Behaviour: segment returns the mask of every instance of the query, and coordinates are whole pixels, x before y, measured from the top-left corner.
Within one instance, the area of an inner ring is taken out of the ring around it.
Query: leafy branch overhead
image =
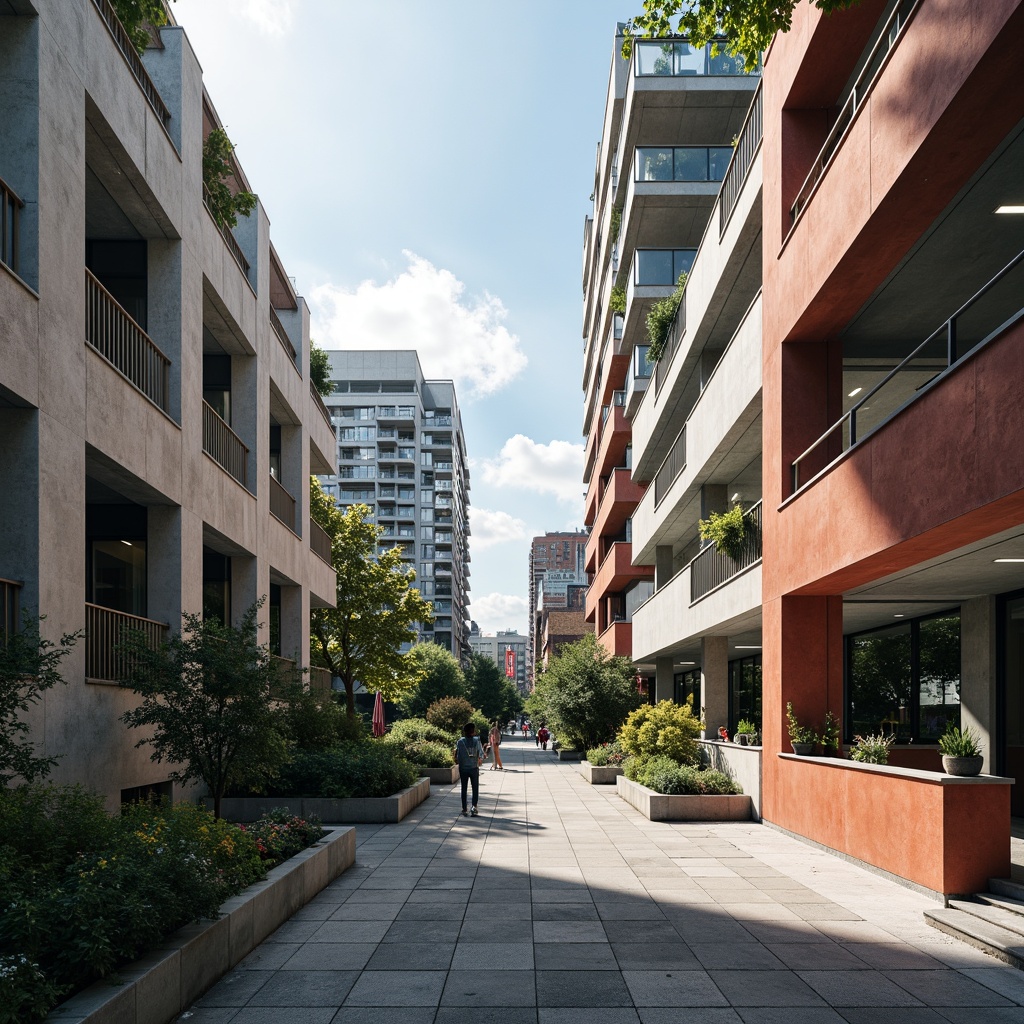
[[[218,226],[232,228],[237,225],[237,215],[248,216],[256,206],[257,198],[254,193],[243,190],[233,192],[229,184],[235,172],[231,156],[235,148],[223,127],[211,129],[203,144],[203,180],[206,204]]]
[[[766,50],[777,32],[786,32],[791,28],[793,11],[802,0],[643,0],[643,12],[628,21],[621,55],[628,60],[635,38],[658,38],[675,34],[686,36],[692,45],[699,47],[722,40],[721,45],[729,54],[742,56],[747,72],[756,70],[761,53]],[[853,6],[859,0],[806,0],[827,14]]]
[[[140,55],[144,52],[150,41],[150,26],[158,28],[169,23],[163,0],[110,0],[111,5],[135,48]]]

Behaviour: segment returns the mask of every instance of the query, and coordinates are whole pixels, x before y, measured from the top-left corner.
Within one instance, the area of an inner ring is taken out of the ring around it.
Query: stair
[[[950,900],[947,907],[926,911],[924,915],[927,923],[938,930],[958,938],[1014,967],[1024,970],[1024,884],[1007,879],[989,879],[989,892],[977,893],[967,898]]]

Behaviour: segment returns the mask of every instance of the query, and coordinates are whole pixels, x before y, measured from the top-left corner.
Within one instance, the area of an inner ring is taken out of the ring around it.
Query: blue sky
[[[489,2],[406,0],[373,7],[340,0],[177,0],[173,9],[197,53],[212,100],[237,147],[237,156],[270,215],[275,246],[313,310],[313,337],[325,348],[417,347],[427,376],[455,377],[472,467],[471,613],[489,633],[508,626],[525,631],[528,541],[534,534],[582,525],[581,249],[608,79],[615,23],[640,10],[640,3],[587,0]]]

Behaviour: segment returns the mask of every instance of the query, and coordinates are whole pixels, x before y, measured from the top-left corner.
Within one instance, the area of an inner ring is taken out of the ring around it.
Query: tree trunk
[[[223,794],[223,786],[216,788],[213,793],[213,811],[215,820],[219,820],[221,817],[221,806]]]
[[[356,715],[354,697],[354,680],[346,676],[343,680],[345,686],[346,698],[346,705],[347,715],[350,720],[354,719]]]

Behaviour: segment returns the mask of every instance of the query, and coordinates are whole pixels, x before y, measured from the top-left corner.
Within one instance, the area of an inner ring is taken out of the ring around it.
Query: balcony
[[[724,52],[725,40],[719,40],[717,44],[723,51],[717,55],[711,55],[712,43],[699,48],[683,40],[656,42],[638,41],[634,43],[632,64],[634,77],[756,76],[760,74],[760,65],[752,72],[745,72],[741,55],[734,57]]]
[[[732,146],[702,147],[683,146],[653,147],[637,147],[635,153],[634,182],[718,182],[722,181],[733,153]]]
[[[655,568],[651,565],[640,565],[636,566],[632,565],[633,545],[628,541],[619,541],[611,544],[595,573],[587,593],[586,613],[589,620],[596,611],[598,602],[608,594],[622,592],[628,584],[637,579],[653,579]]]
[[[742,551],[735,559],[720,551],[712,544],[700,551],[690,563],[691,605],[726,583],[741,572],[760,562],[762,554],[761,512],[762,504],[759,500],[745,515],[748,525]]]
[[[598,635],[598,643],[612,656],[632,657],[632,623],[624,620],[617,620],[610,623],[606,629]]]
[[[309,524],[310,549],[327,564],[332,566],[332,543],[330,535],[310,517]]]
[[[288,356],[293,365],[297,363],[297,352],[275,308],[270,305],[269,312],[269,317],[271,326],[275,334]]]
[[[653,367],[647,358],[650,345],[639,345],[634,348],[627,377],[625,393],[625,414],[631,421],[636,412],[645,393],[652,375]]]
[[[271,514],[290,530],[295,533],[296,515],[296,500],[286,488],[271,474],[269,478],[269,502]]]
[[[329,411],[326,406],[321,395],[311,381],[310,386],[310,394],[314,404],[327,426],[333,430],[333,426]]]
[[[0,646],[5,646],[9,637],[20,629],[20,594],[22,586],[21,582],[0,578]]]
[[[377,417],[378,421],[383,420],[415,420],[416,414],[415,406],[381,406],[378,410]]]
[[[168,373],[171,362],[92,273],[86,267],[86,343],[148,399],[166,414],[169,407]]]
[[[742,128],[738,136],[729,165],[724,176],[719,201],[719,233],[720,237],[724,234],[755,157],[760,150],[763,134],[763,91],[759,83]]]
[[[208,189],[204,183],[203,188],[203,200],[208,214],[220,233],[226,245],[250,287],[252,286],[249,280],[250,265],[230,228],[225,224],[219,224],[211,211],[208,200],[210,194]]]
[[[85,635],[86,681],[101,682],[118,682],[127,677],[128,669],[125,659],[115,649],[122,641],[125,630],[137,630],[145,634],[148,646],[155,651],[166,639],[169,628],[167,624],[146,618],[121,612],[86,602],[85,608],[86,618]]]
[[[19,260],[20,250],[19,227],[20,211],[24,208],[24,203],[7,183],[0,179],[0,261],[16,274],[19,274]]]
[[[436,415],[432,417],[424,417],[424,424],[428,426],[441,427],[452,427],[452,415]]]
[[[203,450],[240,484],[245,488],[247,475],[246,470],[249,450],[239,437],[204,399],[203,404]]]
[[[644,495],[647,486],[633,482],[630,469],[620,467],[612,471],[599,501],[593,528],[594,534],[603,537],[618,535],[625,527],[627,521]]]

